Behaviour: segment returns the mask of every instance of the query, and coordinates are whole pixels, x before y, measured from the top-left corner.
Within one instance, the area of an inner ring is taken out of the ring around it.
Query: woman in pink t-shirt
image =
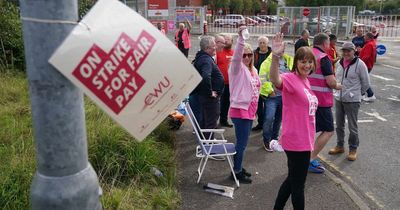
[[[313,149],[315,133],[315,113],[319,102],[311,89],[307,76],[313,72],[316,68],[316,60],[310,47],[302,47],[297,50],[294,59],[294,73],[279,74],[279,60],[283,53],[285,47],[282,34],[278,34],[273,38],[272,51],[273,58],[271,63],[270,78],[275,87],[282,91],[283,114],[282,121],[282,135],[280,141],[287,156],[288,176],[281,186],[277,197],[275,203],[274,209],[283,209],[288,198],[291,194],[294,209],[304,209],[304,189],[310,158],[310,154]]]
[[[250,45],[244,42],[241,32],[247,27],[242,25],[239,29],[239,36],[228,73],[229,78],[230,104],[229,115],[235,127],[236,143],[235,147],[236,151],[234,158],[234,168],[235,175],[240,182],[240,183],[249,184],[253,181],[248,177],[252,176],[242,166],[242,162],[253,122],[257,109],[259,96],[260,80],[258,76],[257,71],[253,64],[253,51]]]

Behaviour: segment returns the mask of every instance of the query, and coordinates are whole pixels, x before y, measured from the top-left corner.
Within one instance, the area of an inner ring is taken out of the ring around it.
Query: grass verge
[[[180,201],[175,174],[176,167],[173,141],[174,137],[167,125],[163,122],[144,142],[138,143],[124,130],[89,100],[85,99],[87,133],[88,137],[89,160],[97,172],[103,192],[101,200],[104,209],[178,209]],[[0,209],[30,209],[29,198],[29,190],[32,178],[36,169],[31,112],[26,75],[20,72],[0,70]],[[154,175],[151,171],[152,167],[158,168],[164,175],[160,177]]]

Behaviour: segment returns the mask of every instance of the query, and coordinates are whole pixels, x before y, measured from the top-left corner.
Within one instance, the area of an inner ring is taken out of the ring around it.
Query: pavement
[[[197,168],[200,161],[195,155],[196,141],[196,137],[192,132],[192,128],[188,119],[176,133],[176,141],[178,170],[179,190],[182,197],[181,209],[187,210],[192,209],[213,209],[217,210],[228,209],[273,209],[274,202],[281,184],[287,175],[287,171],[286,154],[277,152],[271,153],[266,152],[262,145],[262,132],[252,132],[249,141],[246,151],[243,165],[252,175],[253,184],[241,184],[238,189],[233,181],[229,179],[230,169],[227,161],[221,161],[209,160],[199,184],[196,183],[198,177],[197,172]],[[329,209],[368,209],[357,193],[352,191],[350,187],[331,173],[328,172],[324,174],[308,174],[305,190],[305,197],[306,209],[314,210]],[[208,183],[213,183],[232,187],[236,187],[233,199],[210,193],[204,191],[202,186]],[[225,137],[230,142],[235,142],[234,128],[227,128]],[[289,199],[285,209],[293,209],[290,199]]]
[[[338,156],[327,155],[328,150],[334,146],[337,138],[333,136],[319,156],[328,170],[324,175],[308,174],[306,186],[306,209],[400,209],[400,183],[398,179],[400,172],[400,130],[400,41],[379,40],[377,44],[384,44],[388,50],[384,56],[379,56],[370,77],[377,99],[374,103],[362,102],[359,114],[359,126],[360,146],[358,150],[358,159],[352,163],[346,160],[346,153]],[[191,134],[191,127],[187,122],[177,133],[177,142],[179,169],[179,184],[182,197],[182,209],[198,209],[203,208],[218,209],[272,209],[278,188],[286,176],[287,171],[285,154],[279,153],[267,153],[262,149],[261,140],[261,134],[253,133],[247,149],[244,165],[254,175],[253,184],[243,185],[235,191],[234,199],[227,198],[204,192],[202,188],[203,184],[210,182],[223,185],[234,186],[233,181],[228,180],[229,168],[226,162],[209,161],[207,167],[200,184],[196,184],[197,176],[196,170],[199,160],[195,158],[195,136]],[[199,37],[192,36],[192,48],[189,54],[189,61],[193,60],[195,54],[198,50]],[[228,128],[227,133],[227,139],[233,142],[235,141],[233,129]],[[293,45],[288,44],[286,50],[289,54],[293,54]],[[254,47],[256,46],[256,36],[247,41]],[[291,209],[290,199],[286,205]],[[287,43],[293,40],[287,38]]]

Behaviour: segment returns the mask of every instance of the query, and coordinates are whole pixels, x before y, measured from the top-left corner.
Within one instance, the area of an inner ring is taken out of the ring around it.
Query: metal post
[[[96,173],[88,161],[85,121],[82,92],[71,83],[53,67],[47,62],[51,55],[73,28],[78,18],[77,0],[20,0],[21,16],[23,23],[23,33],[33,119],[34,134],[37,163],[37,170],[32,182],[30,195],[32,210],[54,209],[61,210],[68,210],[72,209],[81,210],[93,209],[98,210],[102,208],[99,199],[101,192]]]

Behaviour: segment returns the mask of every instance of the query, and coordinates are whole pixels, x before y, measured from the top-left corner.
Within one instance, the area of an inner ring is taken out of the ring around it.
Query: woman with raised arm
[[[283,114],[282,121],[282,133],[280,142],[287,156],[288,176],[282,184],[280,188],[275,202],[274,209],[277,210],[283,209],[290,195],[291,197],[293,206],[295,210],[304,209],[304,189],[310,158],[310,154],[313,149],[315,133],[315,113],[319,102],[311,89],[310,84],[307,78],[316,68],[316,60],[310,47],[302,47],[297,50],[294,58],[293,73],[279,74],[279,60],[283,55],[285,47],[282,34],[278,34],[273,38],[272,47],[272,60],[270,72],[270,79],[274,86],[282,91]]]
[[[230,97],[230,104],[229,115],[234,125],[236,138],[236,146],[235,144],[236,154],[234,157],[234,168],[235,175],[240,182],[241,183],[249,184],[253,181],[249,178],[252,175],[242,167],[242,162],[250,133],[257,109],[259,96],[260,82],[257,72],[257,70],[254,66],[253,55],[253,51],[250,45],[244,42],[242,35],[243,30],[247,27],[242,25],[239,29],[239,36],[228,73],[229,77],[229,85]]]

